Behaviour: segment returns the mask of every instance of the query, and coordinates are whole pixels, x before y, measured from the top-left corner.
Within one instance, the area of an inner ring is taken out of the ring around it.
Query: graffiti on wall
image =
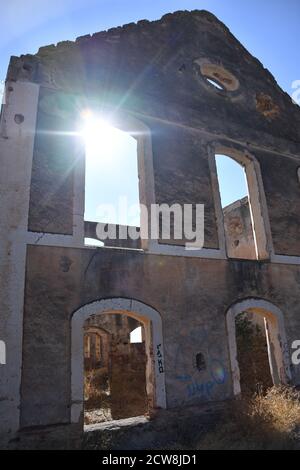
[[[163,361],[162,350],[162,345],[160,344],[157,345],[157,349],[156,353],[157,355],[158,367],[159,373],[163,373],[164,371]]]
[[[176,380],[182,383],[185,387],[186,398],[189,400],[197,396],[207,399],[213,398],[214,394],[217,390],[217,388],[224,385],[228,379],[228,373],[223,361],[219,354],[215,350],[215,345],[210,336],[207,327],[193,329],[189,336],[189,344],[185,343],[185,347],[178,345],[175,356],[174,367]],[[205,358],[205,362],[199,370],[196,358],[200,356]],[[214,351],[211,350],[214,346]]]
[[[189,378],[189,379],[186,383],[186,387],[187,397],[191,398],[195,396],[203,396],[207,398],[212,398],[213,393],[216,387],[222,385],[226,382],[227,378],[227,373],[225,368],[223,364],[220,360],[216,359],[211,359],[209,366],[209,372],[210,378],[204,381],[200,381],[194,376]]]

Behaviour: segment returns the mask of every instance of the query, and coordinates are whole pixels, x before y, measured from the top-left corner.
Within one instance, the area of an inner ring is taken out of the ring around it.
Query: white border
[[[39,93],[39,85],[31,83],[18,81],[19,82],[8,82],[6,86],[7,94],[0,125],[0,190],[1,206],[0,229],[0,339],[6,342],[6,364],[1,366],[0,395],[0,439],[9,440],[20,428],[20,413],[21,399],[20,394],[22,367],[23,321],[26,260],[26,248],[30,191],[32,164]],[[20,123],[15,119],[15,115],[22,115],[24,119]]]

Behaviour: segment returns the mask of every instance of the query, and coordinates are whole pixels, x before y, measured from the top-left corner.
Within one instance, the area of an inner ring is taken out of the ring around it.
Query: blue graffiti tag
[[[210,379],[206,381],[200,382],[194,379],[191,375],[187,375],[177,376],[177,380],[181,381],[186,383],[186,390],[188,398],[191,398],[197,395],[203,396],[204,395],[210,398],[216,386],[222,385],[226,382],[227,378],[227,374],[226,369],[220,360],[216,359],[211,359],[209,367]]]

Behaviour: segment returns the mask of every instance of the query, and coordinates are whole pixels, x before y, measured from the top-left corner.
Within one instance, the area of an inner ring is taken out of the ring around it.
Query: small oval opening
[[[203,78],[209,85],[220,91],[231,92],[238,90],[239,86],[239,82],[237,78],[228,70],[224,66],[212,63],[205,59],[199,59],[195,61],[198,65]]]

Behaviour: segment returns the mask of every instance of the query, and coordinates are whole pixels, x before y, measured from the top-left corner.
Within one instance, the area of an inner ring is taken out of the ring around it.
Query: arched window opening
[[[116,232],[112,231],[107,238],[100,239],[105,246],[126,246],[127,238],[119,243],[119,228],[124,227],[126,232],[128,226],[140,227],[140,208],[138,162],[137,157],[137,140],[128,133],[121,130],[100,119],[88,115],[82,132],[85,142],[85,204],[84,215],[85,225],[89,223],[89,229],[85,236],[85,244],[89,245],[100,246],[95,239],[101,236],[96,224],[111,224],[116,227]],[[93,236],[88,236],[92,222],[94,225]]]
[[[84,323],[84,421],[86,425],[144,415],[148,413],[148,404],[146,376],[147,354],[145,340],[144,327],[139,321],[124,314],[101,314],[89,317]],[[133,332],[136,338],[141,341],[131,341]]]
[[[216,163],[218,179],[223,215],[226,245],[227,253],[229,258],[250,259],[257,259],[256,240],[253,224],[253,220],[247,179],[244,167],[233,159],[226,155],[216,154]]]
[[[142,343],[143,340],[142,335],[143,337],[142,327],[140,326],[131,331],[130,336],[130,343]]]

